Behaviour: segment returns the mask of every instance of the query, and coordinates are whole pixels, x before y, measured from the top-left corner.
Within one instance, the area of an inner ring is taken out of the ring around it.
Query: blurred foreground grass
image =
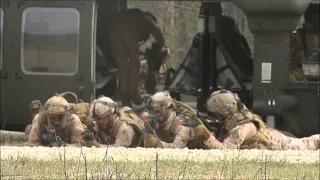
[[[174,160],[166,159],[162,160],[159,156],[158,167],[158,171],[156,167],[156,157],[148,159],[141,159],[141,161],[117,160],[116,162],[111,156],[104,159],[91,159],[85,160],[85,156],[73,159],[68,159],[64,160],[63,152],[60,158],[50,158],[50,160],[33,159],[29,157],[20,155],[1,158],[1,175],[0,179],[156,179],[156,172],[158,172],[158,179],[248,179],[305,179],[309,180],[314,179],[319,179],[319,162],[308,164],[301,163],[275,162],[269,161],[263,158],[255,161],[235,158],[231,160],[210,161],[210,157],[206,161],[200,162],[188,159],[187,155],[184,160]]]

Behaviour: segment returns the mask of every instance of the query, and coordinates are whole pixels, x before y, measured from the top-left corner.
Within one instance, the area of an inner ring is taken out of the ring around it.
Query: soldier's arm
[[[28,136],[28,146],[38,146],[42,145],[40,143],[40,131],[39,118],[39,114],[38,114],[34,117],[33,122],[33,124],[31,128],[30,132]]]
[[[70,146],[79,146],[79,137],[80,137],[82,132],[85,130],[78,116],[74,114],[72,114],[73,122],[73,123],[70,128],[71,128],[71,142]]]
[[[161,141],[163,148],[178,148],[180,149],[185,148],[188,142],[191,137],[191,129],[190,127],[186,127],[181,125],[178,125],[176,128],[175,133],[176,135],[174,141],[172,143],[168,143]]]
[[[243,143],[244,141],[252,139],[257,133],[257,129],[255,125],[251,122],[249,123],[248,123],[240,125],[237,126],[230,131],[230,134],[228,138],[226,139],[225,139],[224,143],[228,143],[236,145],[238,147],[240,147]]]
[[[119,128],[119,130],[115,140],[115,144],[110,146],[112,147],[116,147],[120,146],[124,147],[128,147],[130,146],[135,135],[135,133],[132,127],[133,126],[128,125],[127,123],[123,123]]]
[[[222,142],[218,141],[212,134],[207,141],[204,141],[204,145],[209,149],[218,149],[222,150],[227,149],[237,149],[238,147],[238,146],[232,143],[226,141]]]
[[[164,37],[160,29],[154,22],[154,21],[148,18],[147,17],[146,25],[145,23],[145,28],[149,29],[152,35],[155,39],[160,49],[159,48],[159,53],[161,49],[164,45],[165,43]]]

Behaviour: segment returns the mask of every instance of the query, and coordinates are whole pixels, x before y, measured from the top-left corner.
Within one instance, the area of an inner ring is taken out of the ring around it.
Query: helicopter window
[[[22,20],[21,62],[22,71],[26,74],[62,75],[74,75],[78,71],[79,35],[80,14],[75,8],[55,8],[33,7],[29,7],[24,10]]]
[[[3,10],[4,9],[0,8],[0,24],[1,22],[0,27],[0,71],[2,68],[2,51],[3,39],[2,41],[3,37],[3,14],[4,16]]]

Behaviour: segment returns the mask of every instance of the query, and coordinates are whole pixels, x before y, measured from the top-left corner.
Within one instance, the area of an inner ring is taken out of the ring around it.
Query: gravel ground
[[[199,162],[215,161],[236,159],[240,160],[269,161],[296,163],[319,163],[320,154],[320,150],[314,151],[294,151],[290,150],[280,151],[252,150],[228,150],[224,151],[218,150],[204,150],[174,149],[164,149],[142,148],[123,148],[108,148],[107,155],[117,161],[131,161],[136,162],[152,158],[155,159],[157,152],[159,156],[159,159],[174,160],[184,160],[187,158],[192,161]],[[27,156],[31,158],[46,160],[59,157],[59,151],[63,156],[64,148],[60,148],[54,147],[55,148],[41,147],[25,147],[5,146],[1,146],[1,159],[6,158]],[[66,154],[66,158],[79,158],[82,150],[88,160],[103,159],[106,153],[106,148],[88,148],[66,147],[65,150]]]

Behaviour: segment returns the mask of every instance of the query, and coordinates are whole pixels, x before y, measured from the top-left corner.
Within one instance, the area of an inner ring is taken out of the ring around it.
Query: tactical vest
[[[119,119],[114,121],[114,123],[110,132],[107,134],[103,132],[99,132],[99,136],[102,137],[102,142],[106,143],[107,142],[111,144],[114,144],[115,142],[115,137],[117,136],[120,126],[124,123],[131,125],[136,135],[131,143],[130,147],[134,147],[138,146],[138,143],[142,134],[144,126],[144,122],[135,114],[131,108],[125,106],[119,110]]]
[[[198,121],[187,116],[185,115],[189,113],[188,110],[184,109],[185,110],[184,113],[182,112],[174,118],[174,119],[169,129],[168,130],[162,129],[164,128],[159,128],[156,130],[156,134],[158,135],[161,140],[167,143],[171,143],[174,141],[175,137],[176,136],[174,132],[177,126],[179,125],[195,128],[199,123]],[[202,138],[194,137],[194,139],[190,139],[187,144],[186,147],[190,149],[209,149],[203,144],[203,140]],[[198,123],[191,123],[195,121]]]
[[[230,130],[236,127],[236,126],[251,122],[255,125],[257,129],[257,134],[252,138],[253,139],[247,140],[241,144],[241,149],[252,149],[256,148],[269,149],[271,148],[270,144],[272,143],[270,141],[272,137],[272,132],[265,124],[261,118],[261,117],[250,112],[248,109],[244,108],[245,109],[240,110],[240,113],[237,113],[234,118],[235,118],[236,122],[232,125],[227,128],[228,133],[230,133]]]

